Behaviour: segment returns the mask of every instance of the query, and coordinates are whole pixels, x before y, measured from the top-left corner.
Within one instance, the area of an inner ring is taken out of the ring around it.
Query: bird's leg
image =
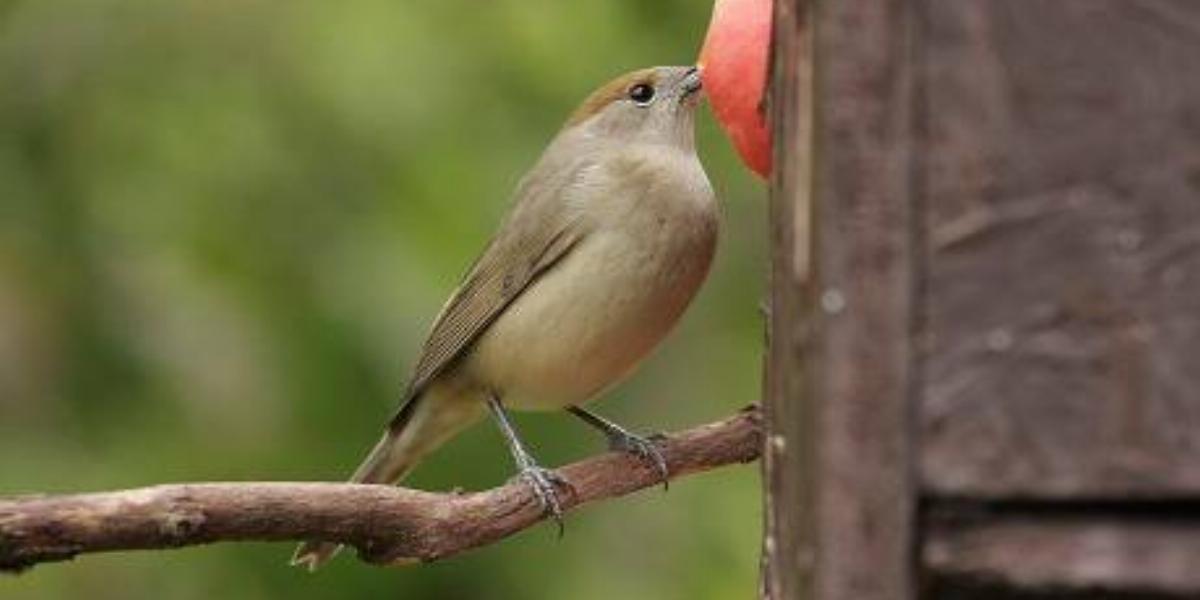
[[[563,524],[561,503],[555,485],[571,488],[571,484],[555,472],[539,466],[525,448],[507,414],[498,395],[493,393],[488,396],[487,403],[508,445],[519,472],[517,476],[523,478],[532,489],[546,514],[552,517],[557,524],[559,537],[563,535],[564,528]]]
[[[629,453],[649,462],[656,468],[663,484],[664,490],[668,489],[670,473],[665,458],[653,440],[658,436],[643,437],[632,433],[618,425],[596,414],[577,406],[573,406],[566,409],[571,413],[590,425],[600,430],[607,438],[611,450]]]

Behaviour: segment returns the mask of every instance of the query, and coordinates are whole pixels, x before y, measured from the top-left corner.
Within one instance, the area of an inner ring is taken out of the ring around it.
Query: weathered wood
[[[1200,2],[1189,0],[1093,0],[1069,2],[1030,0],[925,0],[921,12],[923,203],[928,276],[921,308],[923,484],[938,495],[1041,498],[1195,497],[1200,491],[1200,27]]]
[[[969,526],[933,526],[928,530],[922,554],[923,566],[932,570],[940,580],[956,580],[959,586],[972,583],[1015,590],[1091,593],[1088,598],[1109,598],[1097,590],[1135,594],[1139,598],[1157,597],[1200,598],[1200,521],[1182,521],[1093,517],[1041,519],[1027,516],[986,520]]]
[[[18,571],[43,562],[71,559],[79,554],[115,550],[172,548],[220,541],[325,539],[355,546],[364,560],[379,564],[402,564],[439,559],[503,539],[542,520],[546,516],[528,486],[519,481],[490,490],[471,494],[436,493],[379,485],[312,483],[228,483],[168,485],[104,493],[0,499],[0,571]],[[756,405],[726,420],[674,434],[665,439],[660,447],[672,477],[756,459],[762,445],[761,415]],[[650,464],[624,453],[609,453],[560,468],[558,472],[570,485],[562,497],[564,510],[660,484],[660,475]]]
[[[765,526],[760,596],[776,600],[805,597],[811,585],[815,517],[812,496],[813,454],[808,440],[812,430],[812,403],[800,402],[807,371],[803,356],[806,339],[805,320],[809,311],[806,289],[811,268],[809,249],[811,158],[811,38],[808,33],[811,4],[808,0],[779,0],[774,3],[771,83],[766,106],[773,127],[774,163],[770,213],[771,241],[771,282],[764,415],[768,432],[763,453]]]
[[[925,0],[895,3],[823,1],[812,10],[812,66],[796,61],[797,3],[777,2],[777,52],[774,90],[778,172],[773,191],[773,316],[768,391],[768,586],[771,598],[911,598],[917,569],[933,598],[1200,598],[1200,378],[1200,52],[1200,4],[1191,0]],[[933,521],[922,533],[917,561],[911,518],[917,492],[908,470],[915,463],[926,508],[1005,506],[1000,515],[985,511],[974,520]],[[919,426],[920,449],[913,449],[913,425]]]
[[[777,174],[772,193],[773,243],[773,289],[768,414],[769,548],[768,593],[770,598],[901,600],[912,597],[914,483],[910,432],[910,352],[913,234],[910,173],[910,17],[907,3],[873,0],[856,2],[816,1],[812,15],[814,69],[810,88],[804,58],[804,3],[786,1],[777,5],[777,58],[772,101],[777,137]]]

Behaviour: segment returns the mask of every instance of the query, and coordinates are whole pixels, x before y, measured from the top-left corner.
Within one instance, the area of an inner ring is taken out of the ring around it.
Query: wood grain
[[[772,486],[768,508],[770,531],[766,594],[773,599],[812,598],[822,600],[902,600],[913,597],[913,517],[915,509],[910,382],[914,234],[912,200],[910,11],[909,4],[872,0],[857,2],[816,1],[813,6],[811,87],[807,85],[803,48],[805,3],[784,2],[777,13],[776,67],[772,100],[779,161],[772,196],[773,240],[771,353],[768,371],[768,477]]]
[[[1200,598],[1200,523],[1193,521],[1175,522],[1171,520],[1071,517],[1044,519],[1025,517],[990,520],[966,527],[931,527],[922,554],[923,565],[937,573],[938,578],[957,581],[959,586],[971,582],[993,588],[1006,587],[1010,590],[1056,591],[1055,599],[1073,593],[1091,592],[1086,598],[1109,598],[1106,592],[1132,594],[1128,598]],[[1014,596],[995,595],[1000,599]]]
[[[923,484],[936,495],[1040,499],[1162,497],[1196,497],[1200,488],[1200,166],[1200,4],[1191,0],[1091,0],[1084,2],[929,0],[922,3],[921,135],[928,276],[921,305]]]
[[[805,597],[812,586],[815,525],[813,486],[812,404],[801,401],[808,376],[808,364],[804,360],[811,295],[807,292],[811,269],[810,251],[811,193],[812,61],[810,27],[812,3],[808,0],[780,0],[774,3],[771,78],[766,105],[772,129],[774,164],[770,199],[771,277],[764,412],[768,443],[764,449],[764,532],[759,596],[775,600]]]

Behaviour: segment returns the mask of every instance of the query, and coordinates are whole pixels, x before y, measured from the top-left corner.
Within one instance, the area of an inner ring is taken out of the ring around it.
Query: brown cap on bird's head
[[[585,100],[572,114],[566,124],[567,128],[588,119],[613,102],[629,97],[629,93],[635,85],[648,85],[653,87],[657,86],[659,78],[656,68],[647,68],[624,74],[608,82],[589,95]]]
[[[592,93],[575,111],[566,122],[564,129],[569,129],[592,120],[599,116],[605,121],[603,129],[615,132],[619,130],[633,130],[649,126],[662,125],[664,121],[678,121],[680,116],[686,116],[689,124],[697,93],[701,88],[699,73],[697,67],[655,67],[638,70],[620,76],[608,82]],[[690,110],[677,110],[684,105]]]

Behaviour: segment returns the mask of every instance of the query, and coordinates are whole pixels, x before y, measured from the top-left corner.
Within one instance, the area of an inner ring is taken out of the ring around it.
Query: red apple
[[[716,0],[708,32],[698,60],[704,86],[715,115],[744,162],[750,169],[764,178],[769,177],[772,165],[772,145],[770,131],[767,126],[763,100],[768,71],[768,54],[771,35],[772,0]]]

